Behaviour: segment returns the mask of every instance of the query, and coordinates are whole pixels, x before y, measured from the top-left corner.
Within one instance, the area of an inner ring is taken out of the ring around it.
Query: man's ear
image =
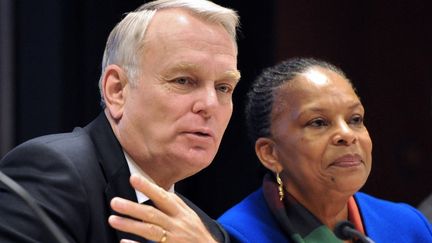
[[[116,120],[121,118],[123,114],[124,106],[127,95],[127,91],[126,87],[128,83],[127,76],[124,70],[120,67],[116,65],[110,65],[106,67],[104,75],[102,82],[102,87],[103,95],[106,107],[108,111],[112,118]]]
[[[274,141],[270,138],[260,137],[262,138],[258,138],[255,144],[255,149],[257,156],[262,164],[268,169],[274,172],[278,172],[282,171],[282,166],[279,161]]]

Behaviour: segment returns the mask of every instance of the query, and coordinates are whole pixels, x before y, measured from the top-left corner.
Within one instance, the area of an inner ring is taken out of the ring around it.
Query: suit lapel
[[[119,197],[137,202],[135,191],[129,183],[130,172],[121,146],[116,138],[108,121],[103,111],[94,121],[84,128],[86,130],[93,141],[98,153],[99,164],[106,178],[106,183],[105,195],[108,208],[110,208],[110,214],[118,214],[112,210],[109,204],[112,198]],[[185,203],[195,211],[212,235],[220,242],[227,242],[228,237],[219,224],[212,219],[194,204],[180,194],[176,194],[182,198]],[[122,239],[128,239],[140,242],[148,242],[144,239],[131,234],[115,230],[119,241]],[[107,219],[110,215],[106,215]]]
[[[93,141],[98,153],[99,164],[104,174],[106,180],[105,197],[107,204],[111,214],[119,215],[113,211],[109,205],[110,201],[115,197],[120,197],[137,202],[135,191],[129,183],[130,172],[121,146],[116,138],[108,121],[103,111],[96,119],[85,128]],[[143,238],[137,237],[130,234],[115,230],[119,241],[121,239],[129,239],[141,242],[143,242]],[[110,215],[106,215],[107,219]]]
[[[130,173],[127,166],[124,166],[125,168],[120,169],[117,174],[114,175],[108,183],[106,188],[105,195],[108,204],[112,198],[117,197],[121,197],[133,201],[137,201],[135,192],[128,182],[129,182]],[[123,239],[128,239],[133,240],[139,242],[143,242],[143,238],[127,233],[120,231],[116,231],[117,236],[118,240]],[[110,207],[111,214],[116,215],[120,215],[114,211]]]

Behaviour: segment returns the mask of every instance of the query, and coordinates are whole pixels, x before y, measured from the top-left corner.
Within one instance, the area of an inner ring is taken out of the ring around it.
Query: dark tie
[[[141,203],[142,204],[152,206],[154,207],[154,205],[153,201],[149,199],[149,200],[146,201]]]
[[[151,206],[155,207],[154,206],[154,205],[153,201],[149,199],[149,200],[146,201],[141,203],[141,204]],[[148,240],[144,242],[142,243],[156,243],[153,241]]]

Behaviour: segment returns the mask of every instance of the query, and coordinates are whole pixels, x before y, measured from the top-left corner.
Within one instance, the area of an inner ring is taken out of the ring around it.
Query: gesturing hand
[[[127,218],[115,215],[111,215],[108,220],[111,226],[118,230],[138,235],[152,241],[169,243],[170,242],[216,242],[206,228],[196,213],[190,208],[175,194],[167,191],[149,181],[143,177],[136,175],[132,175],[130,181],[133,187],[137,190],[143,193],[152,200],[156,207],[144,205],[117,197],[111,200],[111,205],[112,209],[120,214],[129,216],[135,219]],[[126,240],[120,242],[131,242]]]

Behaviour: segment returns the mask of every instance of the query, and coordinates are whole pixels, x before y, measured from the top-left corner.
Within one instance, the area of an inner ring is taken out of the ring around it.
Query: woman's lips
[[[347,167],[351,167],[360,165],[362,162],[362,157],[357,154],[346,154],[348,155],[344,155],[338,158],[332,163],[331,164],[332,166]]]

